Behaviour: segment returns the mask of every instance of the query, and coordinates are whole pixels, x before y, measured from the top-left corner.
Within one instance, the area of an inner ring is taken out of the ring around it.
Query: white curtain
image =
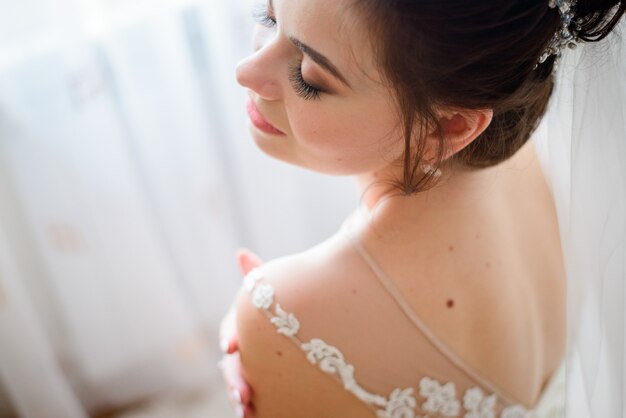
[[[118,406],[166,390],[198,388],[219,377],[215,364],[218,358],[217,326],[240,284],[234,250],[243,244],[267,259],[307,248],[333,232],[358,200],[351,180],[323,177],[277,162],[262,154],[249,137],[244,109],[245,92],[234,81],[234,64],[248,53],[252,26],[250,2],[192,1],[0,0],[0,385],[22,417],[81,417],[99,409]],[[320,213],[320,199],[336,202]]]

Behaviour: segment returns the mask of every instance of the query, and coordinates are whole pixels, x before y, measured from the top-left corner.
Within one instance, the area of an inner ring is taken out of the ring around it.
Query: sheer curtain
[[[568,307],[567,418],[624,418],[625,381],[624,342],[625,329],[626,229],[626,40],[626,23],[623,18],[619,30],[597,44],[585,44],[574,50],[566,51],[558,73],[558,85],[547,116],[538,130],[537,144],[556,199],[568,277]]]
[[[333,232],[358,199],[349,179],[327,178],[278,163],[261,154],[249,137],[244,107],[245,92],[234,81],[234,66],[249,50],[252,25],[250,2],[204,1],[0,0],[0,384],[21,417],[79,417],[165,391],[202,387],[219,378],[215,363],[219,357],[217,326],[239,286],[240,278],[234,260],[234,250],[243,244],[267,259],[306,248]],[[333,200],[336,206],[320,211],[319,199]]]

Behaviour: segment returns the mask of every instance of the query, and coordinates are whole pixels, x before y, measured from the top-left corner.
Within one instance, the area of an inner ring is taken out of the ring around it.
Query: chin
[[[259,131],[253,126],[250,126],[250,133],[257,147],[266,155],[282,162],[302,167],[302,163],[298,161],[291,149],[290,144],[290,139],[286,136],[277,136],[263,133]]]
[[[302,153],[293,147],[294,142],[289,136],[278,136],[266,134],[257,130],[254,126],[251,126],[250,131],[256,145],[263,153],[272,158],[294,166],[325,175],[342,176],[347,176],[358,175],[368,170],[364,169],[362,170],[356,169],[337,157],[327,156],[314,156],[310,153],[305,156],[310,158],[303,158]]]

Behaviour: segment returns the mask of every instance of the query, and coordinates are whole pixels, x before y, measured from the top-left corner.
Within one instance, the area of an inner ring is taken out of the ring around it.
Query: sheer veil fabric
[[[566,418],[620,418],[625,416],[625,345],[626,211],[626,18],[608,37],[597,43],[583,43],[573,50],[564,51],[557,73],[557,84],[548,111],[534,137],[541,161],[555,198],[568,278],[568,337],[566,397]]]

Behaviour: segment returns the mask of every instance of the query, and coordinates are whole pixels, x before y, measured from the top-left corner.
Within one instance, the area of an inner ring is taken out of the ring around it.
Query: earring
[[[431,175],[436,178],[441,176],[442,174],[441,170],[440,169],[436,169],[432,166],[430,164],[424,163],[422,165],[421,163],[421,168],[424,173],[428,175]]]

